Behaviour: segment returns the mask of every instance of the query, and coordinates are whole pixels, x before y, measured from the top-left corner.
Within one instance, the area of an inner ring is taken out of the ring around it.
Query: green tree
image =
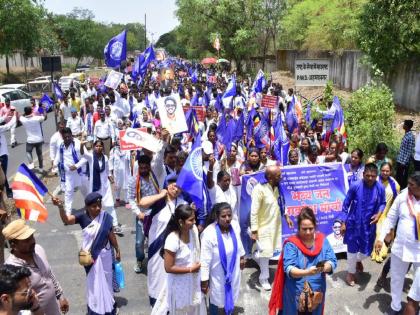
[[[80,61],[83,57],[90,56],[93,54],[92,45],[95,41],[95,23],[93,20],[94,15],[91,11],[74,7],[73,11],[65,16],[56,16],[57,31],[64,54],[65,53],[78,59],[74,68],[77,68]]]
[[[211,39],[212,34],[217,33],[220,35],[221,45],[221,56],[236,62],[238,70],[241,70],[241,65],[243,61],[254,55],[258,51],[259,45],[257,40],[262,31],[263,23],[268,17],[263,14],[265,0],[221,0],[216,2],[211,0],[177,0],[178,9],[176,14],[180,22],[179,31],[179,41],[186,46],[188,57],[197,59],[204,57],[210,53],[214,55],[216,52],[212,46]]]
[[[408,60],[420,56],[420,31],[419,4],[418,0],[393,1],[388,0],[382,1],[370,1],[365,4],[361,13],[358,34],[360,48],[368,55],[370,60],[374,67],[378,67],[383,73],[390,73],[395,66]]]
[[[41,8],[35,5],[29,0],[0,0],[0,55],[6,55],[6,65],[7,75],[11,74],[10,73],[8,58],[13,52],[18,50],[23,52],[25,57],[33,54],[39,43],[40,39],[40,35],[39,26],[41,21],[42,13]]]
[[[346,128],[349,140],[349,151],[359,147],[367,154],[373,154],[377,143],[384,142],[390,147],[391,156],[396,154],[398,147],[398,142],[396,138],[396,131],[393,126],[395,115],[395,109],[391,90],[385,84],[377,84],[371,83],[361,88],[352,94],[349,104],[344,108],[346,123]]]
[[[167,33],[164,34],[163,33],[155,44],[156,47],[161,48],[165,48],[166,51],[170,54],[174,56],[179,56],[185,58],[187,57],[187,50],[184,45],[181,44],[178,38],[177,29],[175,29]]]
[[[357,47],[357,33],[358,17],[366,0],[305,0],[301,1],[286,1],[283,15],[280,22],[280,31],[279,42],[282,47],[286,48],[301,49],[324,50],[329,50],[352,49]]]

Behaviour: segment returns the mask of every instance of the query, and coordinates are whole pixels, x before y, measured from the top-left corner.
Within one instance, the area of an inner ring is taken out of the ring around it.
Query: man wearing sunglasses
[[[12,315],[25,314],[19,311],[26,311],[32,312],[30,314],[38,315],[43,314],[36,295],[31,286],[30,278],[31,272],[28,268],[10,265],[5,265],[0,268],[0,315]]]
[[[28,226],[23,219],[18,219],[10,223],[4,228],[2,232],[5,238],[9,241],[11,252],[5,263],[12,265],[24,267],[28,268],[31,272],[30,278],[32,287],[39,299],[39,303],[44,315],[56,315],[62,313],[67,313],[69,309],[68,301],[64,298],[63,291],[52,270],[47,259],[45,251],[40,245],[36,243],[34,236],[35,229]]]

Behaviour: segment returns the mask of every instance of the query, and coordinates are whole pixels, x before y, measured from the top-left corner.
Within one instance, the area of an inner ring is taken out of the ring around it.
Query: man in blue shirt
[[[376,225],[386,205],[385,192],[384,188],[377,180],[378,170],[375,164],[369,163],[364,166],[363,179],[355,182],[350,188],[343,203],[342,212],[340,216],[346,224],[342,224],[342,233],[345,233],[344,238],[344,244],[347,244],[348,250],[347,258],[348,260],[348,273],[346,277],[346,282],[351,286],[355,286],[356,276],[355,278],[356,271],[363,272],[363,266],[361,261],[367,257],[372,253],[376,232]]]
[[[404,122],[403,129],[405,130],[405,134],[403,138],[401,143],[399,152],[396,161],[397,162],[396,169],[396,181],[400,184],[401,190],[407,187],[409,165],[413,155],[415,146],[415,136],[411,130],[413,126],[413,120],[405,120]]]

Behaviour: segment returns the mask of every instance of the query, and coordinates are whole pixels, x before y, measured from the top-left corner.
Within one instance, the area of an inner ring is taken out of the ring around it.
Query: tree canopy
[[[420,30],[419,7],[419,2],[415,0],[395,1],[387,0],[385,1],[372,1],[365,4],[363,12],[360,16],[359,31],[359,43],[360,47],[369,57],[371,63],[384,73],[388,73],[392,71],[393,67],[412,58],[420,56]]]

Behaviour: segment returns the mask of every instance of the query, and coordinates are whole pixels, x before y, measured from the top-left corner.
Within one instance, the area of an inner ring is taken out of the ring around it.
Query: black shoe
[[[11,146],[11,148],[14,148],[16,145],[16,143],[12,143]]]

